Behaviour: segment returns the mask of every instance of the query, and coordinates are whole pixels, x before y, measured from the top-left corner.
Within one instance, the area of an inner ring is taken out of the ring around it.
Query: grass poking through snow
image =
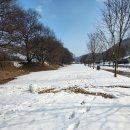
[[[115,96],[107,93],[99,92],[90,92],[83,88],[76,86],[75,87],[61,88],[57,89],[59,88],[45,88],[34,90],[37,91],[35,92],[39,94],[52,93],[57,93],[62,91],[70,93],[81,94],[89,95],[98,96],[102,96],[104,98],[109,98],[110,99],[115,98]]]

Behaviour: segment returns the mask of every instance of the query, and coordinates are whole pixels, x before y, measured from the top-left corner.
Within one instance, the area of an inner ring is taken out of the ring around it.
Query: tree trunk
[[[117,59],[115,62],[115,68],[114,73],[114,77],[117,77]]]
[[[28,64],[29,63],[33,60],[28,57],[27,60]]]
[[[115,62],[113,60],[113,68],[115,68]]]
[[[93,70],[94,68],[94,60],[93,62]]]
[[[109,68],[110,66],[110,61],[109,63]]]

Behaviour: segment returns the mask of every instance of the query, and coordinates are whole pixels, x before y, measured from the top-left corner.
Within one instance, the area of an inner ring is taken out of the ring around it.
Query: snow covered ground
[[[114,78],[112,73],[102,70],[98,71],[83,65],[78,64],[76,65],[72,65],[61,68],[58,70],[39,72],[34,72],[27,75],[21,76],[16,79],[5,84],[0,86],[0,130],[129,130],[130,128],[130,78],[122,76],[118,76],[117,78]],[[100,92],[109,94],[114,95],[115,98],[111,99],[100,96],[96,96],[87,94],[73,93],[63,91],[56,93],[50,93],[38,94],[37,92],[43,89],[55,88],[59,89],[71,87],[75,87],[76,86],[82,88],[90,92]],[[30,93],[30,89],[34,91],[34,93]],[[123,88],[123,86],[127,88]]]

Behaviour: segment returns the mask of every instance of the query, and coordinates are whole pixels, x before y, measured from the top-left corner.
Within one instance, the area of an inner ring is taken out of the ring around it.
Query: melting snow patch
[[[18,62],[14,62],[14,66],[17,68],[21,67],[23,65]]]

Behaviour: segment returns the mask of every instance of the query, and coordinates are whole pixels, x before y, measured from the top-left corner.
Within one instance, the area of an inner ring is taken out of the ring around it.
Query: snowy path
[[[130,130],[130,88],[126,88],[114,87],[112,86],[130,86],[130,78],[119,76],[116,78],[114,78],[112,73],[101,70],[101,71],[94,70],[79,64],[80,65],[73,65],[61,68],[59,70],[39,72],[35,72],[24,76],[19,77],[15,80],[3,85],[0,85],[0,130]],[[49,93],[43,94],[31,93],[29,90],[31,86],[35,90],[39,90],[43,88],[64,88],[77,86],[83,88],[85,88],[91,92],[103,92],[114,95],[117,98],[110,99],[106,99],[100,96],[87,95],[83,94],[69,93],[63,91],[56,93]]]

